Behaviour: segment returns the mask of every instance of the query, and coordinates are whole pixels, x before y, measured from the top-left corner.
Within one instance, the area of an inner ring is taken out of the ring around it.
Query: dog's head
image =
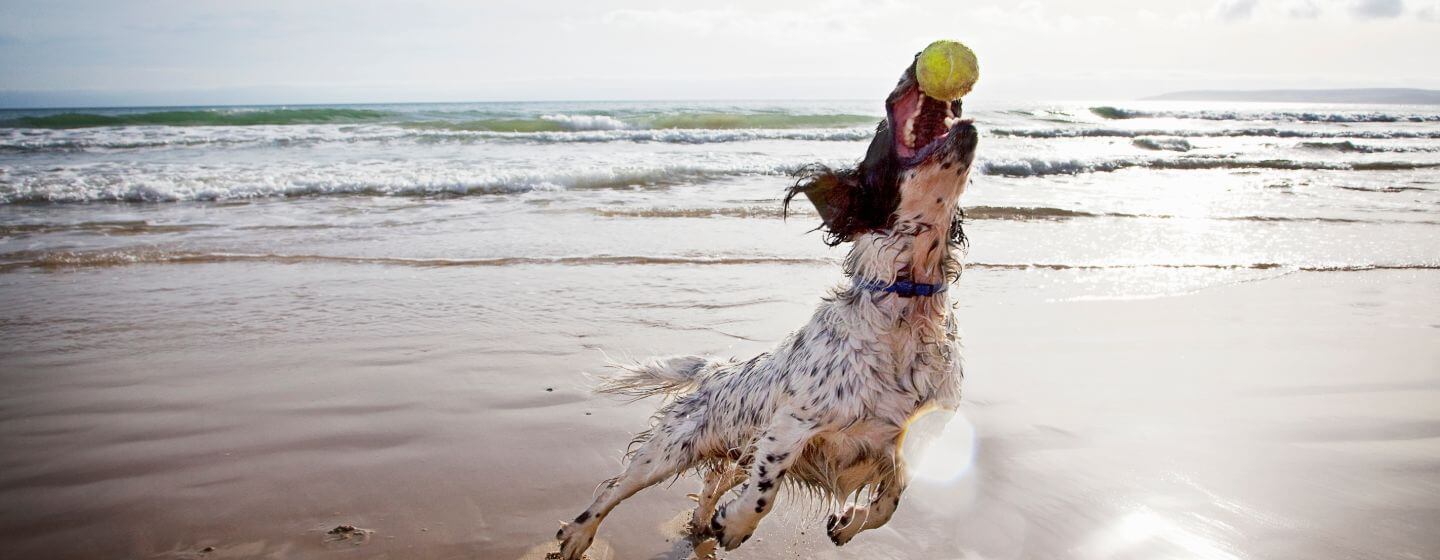
[[[886,119],[880,123],[863,160],[853,169],[837,170],[819,165],[805,167],[785,199],[786,208],[797,194],[805,194],[820,211],[827,244],[839,245],[867,232],[892,227],[905,199],[919,197],[954,210],[948,236],[955,243],[964,243],[964,237],[959,221],[958,199],[963,192],[978,141],[978,135],[971,121],[961,119],[961,102],[935,99],[921,92],[913,61],[886,100]]]

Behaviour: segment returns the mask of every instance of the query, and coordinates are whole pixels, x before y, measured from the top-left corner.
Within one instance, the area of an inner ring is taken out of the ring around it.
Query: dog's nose
[[[957,149],[963,151],[973,151],[978,144],[978,131],[974,125],[972,120],[966,119],[956,124],[950,133],[952,138],[955,140]]]

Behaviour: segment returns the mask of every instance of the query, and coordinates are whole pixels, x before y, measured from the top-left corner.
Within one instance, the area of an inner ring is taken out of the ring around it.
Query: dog
[[[666,358],[629,366],[597,387],[600,392],[633,397],[666,396],[649,428],[634,438],[622,474],[605,482],[591,505],[557,532],[562,560],[580,560],[594,539],[598,526],[617,504],[644,488],[694,470],[705,480],[689,525],[695,542],[711,538],[728,551],[748,540],[763,517],[775,507],[781,485],[809,491],[841,504],[850,496],[868,496],[868,503],[854,503],[828,516],[826,533],[835,545],[844,545],[862,531],[885,525],[896,510],[909,478],[900,450],[909,421],[932,408],[954,412],[959,403],[963,376],[960,337],[946,288],[959,277],[965,241],[958,203],[965,190],[979,138],[972,121],[960,119],[961,103],[930,98],[920,90],[913,61],[886,100],[886,113],[862,161],[852,169],[836,170],[817,165],[807,167],[784,199],[785,210],[802,193],[818,206],[827,245],[853,244],[842,266],[848,281],[832,289],[807,324],[767,352],[745,361],[688,356]],[[722,505],[718,503],[738,485],[740,490]]]

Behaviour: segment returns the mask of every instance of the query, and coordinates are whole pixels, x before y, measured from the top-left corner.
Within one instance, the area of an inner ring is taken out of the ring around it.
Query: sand
[[[586,373],[602,373],[606,356],[699,352],[748,357],[800,324],[835,271],[827,266],[522,266],[481,269],[329,264],[219,263],[0,273],[0,546],[8,558],[543,558],[558,523],[585,507],[597,482],[615,473],[625,444],[655,403],[624,404],[588,395]],[[1161,299],[1052,300],[1045,271],[971,270],[960,285],[968,364],[964,407],[942,443],[945,460],[915,481],[891,524],[838,549],[826,541],[816,506],[786,502],[732,559],[1421,558],[1440,554],[1440,271],[1295,272]],[[678,535],[698,481],[685,478],[626,501],[602,527],[594,558],[685,558],[690,550]],[[343,524],[364,532],[328,533]]]

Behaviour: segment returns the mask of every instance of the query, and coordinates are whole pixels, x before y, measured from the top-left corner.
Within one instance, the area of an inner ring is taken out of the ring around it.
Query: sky
[[[938,37],[962,40],[978,53],[982,74],[973,98],[1065,101],[1069,100],[1132,99],[1176,90],[1371,87],[1440,88],[1440,0],[1056,0],[980,1],[735,0],[728,2],[561,0],[413,0],[389,2],[348,0],[0,0],[0,107],[340,103],[427,101],[668,99],[866,99],[885,95],[915,52]]]

